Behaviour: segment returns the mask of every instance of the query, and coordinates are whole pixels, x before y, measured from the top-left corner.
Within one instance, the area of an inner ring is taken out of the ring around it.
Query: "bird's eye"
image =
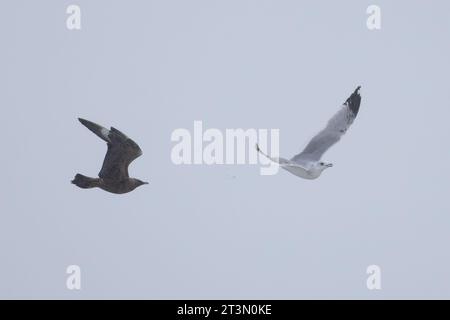
[[[322,162],[320,162],[320,165],[324,165],[324,163]]]

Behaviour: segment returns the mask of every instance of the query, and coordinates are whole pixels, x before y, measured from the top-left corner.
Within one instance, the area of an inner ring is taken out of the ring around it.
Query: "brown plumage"
[[[99,125],[84,119],[79,118],[79,121],[91,131],[107,143],[108,149],[101,169],[99,173],[99,178],[91,178],[77,173],[75,177],[71,182],[81,188],[85,189],[97,187],[109,192],[119,194],[127,193],[144,184],[149,183],[133,178],[129,178],[128,169],[130,163],[141,155],[142,151],[134,141],[118,130],[113,127],[109,130]]]

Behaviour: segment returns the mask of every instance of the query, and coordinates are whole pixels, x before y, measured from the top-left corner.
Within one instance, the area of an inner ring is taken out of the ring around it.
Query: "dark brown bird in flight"
[[[130,178],[128,172],[128,168],[130,163],[137,158],[142,155],[141,149],[134,141],[118,130],[113,127],[109,130],[95,123],[79,118],[79,121],[90,130],[107,143],[108,149],[100,173],[98,174],[99,178],[91,178],[77,173],[75,177],[71,182],[81,188],[85,189],[97,187],[109,192],[119,194],[127,193],[144,184],[148,184],[148,182],[144,182],[138,179]]]

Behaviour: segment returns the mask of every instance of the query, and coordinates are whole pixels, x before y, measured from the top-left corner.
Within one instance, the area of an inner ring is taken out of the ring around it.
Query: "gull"
[[[117,194],[123,194],[131,191],[140,186],[149,183],[133,178],[129,178],[128,169],[130,163],[137,158],[142,155],[141,149],[134,141],[118,130],[113,127],[109,130],[97,124],[87,120],[79,118],[79,121],[91,131],[107,143],[108,149],[101,170],[98,174],[99,178],[90,178],[78,173],[71,182],[80,188],[87,189],[97,187],[109,192]]]
[[[262,152],[258,144],[256,145],[257,151],[262,153],[264,156],[277,163],[284,169],[295,175],[305,179],[315,179],[319,177],[324,170],[333,166],[333,164],[321,161],[322,155],[332,146],[338,142],[352,124],[358,113],[361,101],[361,97],[359,91],[361,87],[359,85],[342,106],[338,112],[329,120],[325,128],[313,137],[301,153],[298,154],[289,160],[282,158],[274,158]]]

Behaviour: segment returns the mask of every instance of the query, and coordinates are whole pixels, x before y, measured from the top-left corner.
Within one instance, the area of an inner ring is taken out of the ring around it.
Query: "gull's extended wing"
[[[329,121],[326,127],[315,136],[311,140],[302,152],[294,156],[291,161],[299,163],[319,161],[324,153],[332,146],[339,141],[342,136],[344,135],[355,119],[358,113],[361,101],[361,97],[359,91],[361,87],[359,86],[346,101],[341,108]]]

